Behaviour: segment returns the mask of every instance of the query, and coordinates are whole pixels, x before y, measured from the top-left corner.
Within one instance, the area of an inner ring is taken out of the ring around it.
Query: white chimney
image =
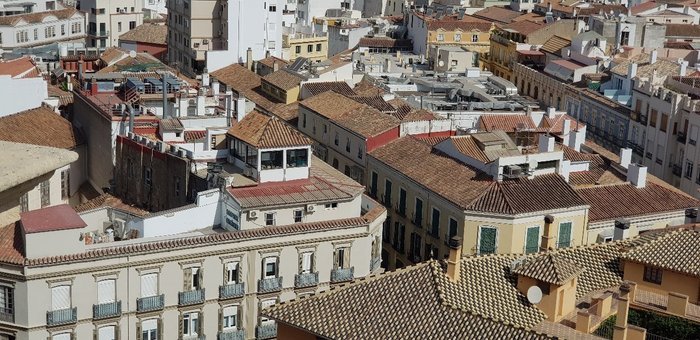
[[[655,64],[657,60],[658,56],[658,52],[655,48],[654,50],[652,50],[650,58],[650,64]]]
[[[688,63],[689,62],[684,60],[680,62],[680,73],[679,71],[680,76],[686,76],[688,64]]]
[[[569,177],[571,170],[571,161],[569,160],[563,160],[560,164],[559,175],[560,175],[567,181],[565,182],[569,182]]]
[[[564,136],[568,135],[571,130],[571,120],[564,118],[563,124],[563,128],[562,135]]]
[[[188,99],[186,95],[184,95],[179,98],[179,112],[181,117],[184,117],[188,115],[189,101],[189,97]]]
[[[547,117],[551,119],[553,119],[555,116],[556,109],[553,107],[547,107]]]
[[[201,76],[202,77],[201,82],[202,86],[206,86],[210,85],[210,78],[208,72],[209,71],[205,68]]]
[[[627,172],[627,180],[633,185],[638,188],[644,188],[646,184],[647,172],[647,168],[648,167],[633,163],[629,164]]]
[[[615,226],[613,238],[615,241],[629,238],[629,229],[630,225],[629,221],[625,220],[621,219],[623,220],[616,220],[614,224]]]
[[[631,162],[632,150],[633,149],[627,148],[622,148],[620,151],[620,166],[626,169],[628,169],[629,166]]]
[[[205,106],[206,108],[205,102],[206,98],[204,92],[205,91],[199,91],[197,96],[196,99],[196,110],[195,114],[196,116],[205,115]]]
[[[555,151],[554,150],[554,146],[555,142],[555,138],[548,135],[544,135],[544,134],[539,136],[539,138],[538,149],[540,153],[551,152]]]
[[[238,122],[242,121],[248,112],[246,112],[246,100],[244,96],[243,95],[239,95],[239,96],[236,100],[236,117]]]
[[[212,95],[218,95],[220,91],[220,84],[218,80],[216,78],[212,77],[211,78],[211,89]]]
[[[635,77],[637,73],[638,64],[634,62],[633,62],[628,65],[628,79],[631,79]]]
[[[577,151],[580,151],[581,145],[585,142],[586,126],[582,126],[577,129],[577,130],[572,132],[569,134],[568,145],[571,148]]]

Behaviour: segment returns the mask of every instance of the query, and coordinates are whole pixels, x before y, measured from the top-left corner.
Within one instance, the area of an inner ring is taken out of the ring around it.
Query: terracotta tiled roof
[[[418,137],[416,138],[422,142],[423,142],[432,147],[449,138],[451,137],[446,136],[439,136],[437,137]]]
[[[647,180],[646,187],[638,188],[630,184],[607,185],[582,188],[577,188],[576,191],[591,207],[589,211],[589,221],[593,222],[620,218],[641,216],[681,210],[700,206],[700,201],[683,194],[672,191]]]
[[[654,1],[650,1],[635,5],[630,8],[630,10],[632,15],[636,15],[639,13],[656,8],[657,7],[662,6],[662,4],[659,4]]]
[[[20,224],[25,234],[46,232],[62,230],[83,228],[87,225],[72,207],[66,204],[63,204],[40,209],[24,212],[20,214],[21,221]]]
[[[416,12],[416,15],[423,18],[427,24],[428,30],[432,31],[440,29],[443,29],[447,31],[453,31],[459,29],[463,31],[468,31],[477,30],[483,32],[489,32],[492,26],[492,22],[469,15],[464,15],[460,21],[457,14],[446,15],[439,19]]]
[[[24,253],[24,247],[23,238],[21,234],[21,229],[18,222],[5,226],[0,229],[0,263],[15,265],[23,265],[25,260]]]
[[[540,125],[540,127],[546,129],[547,132],[560,135],[563,134],[564,124],[566,120],[570,121],[570,129],[574,131],[581,129],[587,125],[579,121],[572,117],[567,114],[557,114],[552,118],[547,117],[549,116],[544,116]]]
[[[76,212],[80,213],[96,209],[107,207],[116,209],[141,217],[148,215],[149,213],[148,211],[141,209],[123,202],[121,199],[110,194],[105,193],[93,199],[83,203],[79,205],[74,208]]]
[[[263,311],[263,314],[329,339],[461,339],[480,338],[487,334],[494,339],[542,339],[547,338],[542,335],[453,308],[441,302],[439,296],[441,288],[435,278],[438,273],[434,263],[425,263],[415,266],[378,276],[360,280],[313,296],[281,303]]]
[[[306,99],[300,102],[300,105],[321,115],[329,119],[333,119],[337,117],[341,116],[347,112],[360,109],[364,105],[347,97],[335,92],[328,91]]]
[[[119,36],[119,41],[132,41],[152,44],[165,45],[167,44],[168,27],[166,25],[150,24],[143,24]]]
[[[59,99],[59,106],[65,106],[73,103],[74,98],[72,92],[65,91],[57,86],[55,85],[48,84],[47,87],[49,97],[55,97]]]
[[[563,285],[575,277],[582,273],[582,269],[572,262],[555,256],[551,253],[540,256],[529,258],[514,269],[514,273],[541,281],[558,285]]]
[[[300,146],[308,146],[312,144],[311,140],[300,132],[283,122],[277,118],[266,115],[257,111],[252,111],[246,115],[243,119],[228,130],[228,134],[258,148],[270,148]]]
[[[385,114],[370,106],[362,105],[364,106],[352,111],[347,112],[332,119],[337,124],[351,131],[361,135],[367,138],[373,137],[390,130],[396,128],[400,125],[400,121],[391,115]],[[398,129],[395,136],[398,137]]]
[[[369,81],[364,78],[360,82],[356,84],[353,90],[357,95],[366,96],[382,95],[386,93],[384,90],[376,86]]]
[[[272,56],[265,58],[258,61],[256,63],[261,64],[270,68],[272,68],[273,67],[275,62],[277,62],[278,66],[280,69],[289,65],[291,63],[290,62],[280,58]]]
[[[481,162],[485,164],[491,162],[489,158],[484,152],[478,145],[476,141],[473,137],[469,135],[463,136],[455,136],[450,139],[457,151],[464,155],[466,155]]]
[[[159,121],[159,130],[162,132],[166,132],[183,131],[184,129],[183,125],[182,124],[179,119],[175,118],[164,118]]]
[[[259,90],[261,83],[261,77],[255,73],[238,64],[233,64],[211,73],[211,75],[217,79],[228,88],[237,93],[244,96],[254,102],[258,106],[265,110],[269,111],[281,103],[273,101]]]
[[[335,82],[321,82],[305,83],[302,87],[310,93],[311,93],[311,97],[327,91],[332,91],[336,92],[345,96],[353,96],[357,95],[349,85],[344,81],[339,81]]]
[[[103,51],[100,55],[100,60],[107,65],[110,65],[115,62],[127,56],[128,52],[118,47],[110,47]]]
[[[559,56],[561,56],[561,49],[571,45],[571,40],[569,39],[554,35],[544,43],[540,49],[542,51]]]
[[[700,37],[700,25],[680,24],[665,24],[666,28],[666,37]]]
[[[359,102],[370,106],[382,112],[391,112],[395,111],[395,108],[384,100],[382,96],[351,96],[352,99]]]
[[[412,48],[412,44],[411,40],[407,39],[396,39],[384,37],[364,37],[360,39],[358,46],[362,47],[381,48],[401,48],[408,49]]]
[[[530,116],[519,114],[512,114],[500,115],[496,114],[492,115],[486,114],[480,116],[480,125],[487,131],[493,131],[498,130],[508,132],[513,132],[520,128],[535,130],[537,129],[537,127]]]
[[[478,11],[473,14],[474,17],[480,18],[486,20],[503,23],[508,23],[512,22],[514,18],[521,16],[523,14],[520,12],[511,10],[506,8],[495,6],[490,6]]]
[[[122,59],[116,58],[107,66],[100,69],[96,73],[101,74],[115,72],[129,71],[134,72],[154,72],[160,70],[168,69],[169,67],[161,62],[159,59],[148,53],[137,53],[135,57],[128,55]]]
[[[564,159],[569,160],[573,162],[581,162],[590,161],[597,158],[600,158],[600,156],[592,154],[588,154],[577,151],[572,148],[562,144],[558,144],[557,147],[562,151],[564,155]]]
[[[297,124],[293,122],[298,119],[299,111],[299,103],[300,102],[296,101],[289,104],[282,105],[274,107],[271,111],[272,114],[281,119],[295,126]]]
[[[403,106],[398,108],[395,114],[393,113],[391,114],[403,122],[420,121],[441,120],[446,119],[433,112],[423,109],[415,110],[410,107]],[[401,113],[404,111],[409,111],[405,113]]]
[[[79,11],[74,8],[69,7],[64,9],[49,11],[20,14],[16,15],[2,16],[0,18],[0,26],[13,26],[21,21],[25,21],[29,24],[34,24],[43,22],[43,20],[52,16],[56,17],[59,20],[63,20],[71,18],[74,14],[82,15]]]
[[[38,77],[40,73],[36,65],[32,59],[28,56],[22,57],[7,61],[0,61],[0,75],[8,75],[14,78],[21,78]]]
[[[291,89],[300,85],[303,80],[301,76],[297,75],[285,70],[278,70],[263,77],[262,80],[269,83],[274,86],[283,90],[287,90]]]
[[[628,72],[628,67],[630,63],[635,62],[638,64],[637,73],[637,77],[643,77],[650,78],[654,71],[656,70],[658,76],[661,77],[669,75],[678,75],[681,67],[675,62],[674,62],[660,58],[653,64],[650,63],[650,54],[645,53],[641,53],[628,59],[616,60],[616,64],[611,68],[611,72],[621,76],[626,77]]]
[[[517,32],[524,36],[527,36],[545,26],[543,23],[534,22],[527,20],[518,21],[502,26],[502,29]]]
[[[639,247],[634,248],[623,255],[622,258],[626,260],[657,267],[697,277],[700,277],[700,229],[696,228],[689,230],[681,229],[667,233],[655,240]]]
[[[66,149],[73,149],[81,142],[70,122],[60,116],[47,107],[41,105],[41,107],[2,117],[0,117],[0,140]]]
[[[188,130],[184,131],[184,138],[185,142],[192,142],[205,140],[207,134],[206,130]]]

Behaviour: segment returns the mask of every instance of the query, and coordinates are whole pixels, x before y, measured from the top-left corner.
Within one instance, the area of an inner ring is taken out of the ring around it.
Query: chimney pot
[[[621,166],[626,169],[628,168],[630,163],[631,163],[632,149],[628,148],[622,148],[620,151],[620,166]]]
[[[554,216],[550,215],[545,215],[544,220],[545,223],[550,224],[554,222]]]
[[[638,188],[643,188],[646,186],[647,168],[648,167],[637,164],[629,164],[627,172],[627,180],[633,185]]]

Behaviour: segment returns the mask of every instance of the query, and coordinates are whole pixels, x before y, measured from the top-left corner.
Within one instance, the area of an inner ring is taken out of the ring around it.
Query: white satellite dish
[[[439,61],[438,63],[440,67],[444,66],[444,61],[440,60],[442,61]]]
[[[132,58],[135,58],[137,54],[136,51],[132,50],[129,52],[129,56]]]
[[[532,304],[537,304],[541,301],[542,297],[542,293],[541,289],[537,286],[532,286],[528,289],[527,293],[527,297],[528,301]]]

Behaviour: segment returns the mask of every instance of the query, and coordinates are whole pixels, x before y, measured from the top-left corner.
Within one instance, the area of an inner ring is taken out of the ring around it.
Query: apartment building
[[[168,44],[171,48],[168,57],[169,63],[176,63],[178,69],[190,76],[201,73],[206,69],[213,72],[234,63],[246,61],[248,49],[252,53],[251,58],[258,60],[266,57],[266,53],[281,58],[283,25],[283,8],[287,2],[274,0],[264,2],[261,6],[257,1],[247,0],[232,2],[226,2],[203,0],[179,0],[168,3]]]
[[[139,0],[119,0],[115,1],[95,0],[89,0],[80,2],[80,8],[87,16],[87,46],[103,48],[118,46],[118,42],[119,36],[143,24],[143,2]]]
[[[294,33],[292,34],[283,34],[282,39],[282,58],[292,61],[299,57],[303,57],[316,62],[320,62],[328,58],[328,35],[324,33],[320,34],[314,34]]]
[[[699,205],[698,201],[678,191],[647,179],[646,168],[628,163],[631,152],[628,148],[622,158],[627,161],[611,167],[599,156],[578,153],[584,132],[569,130],[562,146],[555,143],[554,136],[541,135],[536,147],[517,146],[502,130],[459,136],[420,139],[410,136],[402,137],[370,152],[367,166],[369,195],[375,197],[386,206],[389,212],[384,228],[383,263],[391,269],[433,258],[440,258],[447,254],[447,241],[456,236],[462,238],[464,251],[470,254],[515,253],[527,254],[540,251],[540,239],[549,239],[547,248],[562,248],[605,241],[611,238],[616,223],[627,223],[631,237],[642,231],[686,223],[686,210]],[[621,202],[653,202],[657,203],[641,204],[633,210]]]
[[[252,111],[228,131],[229,160],[216,176],[224,183],[197,193],[193,204],[151,215],[121,204],[90,204],[78,213],[67,206],[58,206],[21,214],[20,220],[1,229],[2,235],[18,242],[5,244],[1,251],[3,292],[9,299],[3,300],[3,334],[24,339],[142,339],[216,338],[221,339],[267,339],[276,337],[276,322],[258,315],[260,309],[329,288],[380,270],[381,225],[386,213],[383,207],[362,194],[364,188],[311,155],[311,141],[279,120]],[[46,246],[61,241],[61,248]]]
[[[419,55],[423,55],[429,58],[434,54],[431,49],[446,45],[463,47],[470,51],[482,53],[488,52],[489,48],[489,39],[491,31],[494,27],[492,22],[478,18],[469,15],[465,15],[463,11],[458,14],[450,14],[446,15],[440,12],[434,12],[429,8],[427,13],[422,13],[417,11],[413,11],[408,14],[406,26],[408,31],[408,37],[413,40],[413,52]]]
[[[86,35],[86,18],[84,14],[74,8],[64,8],[66,9],[51,10],[39,12],[19,14],[3,16],[0,19],[0,48],[7,51],[17,48],[39,47],[48,45],[59,42],[84,42]]]

